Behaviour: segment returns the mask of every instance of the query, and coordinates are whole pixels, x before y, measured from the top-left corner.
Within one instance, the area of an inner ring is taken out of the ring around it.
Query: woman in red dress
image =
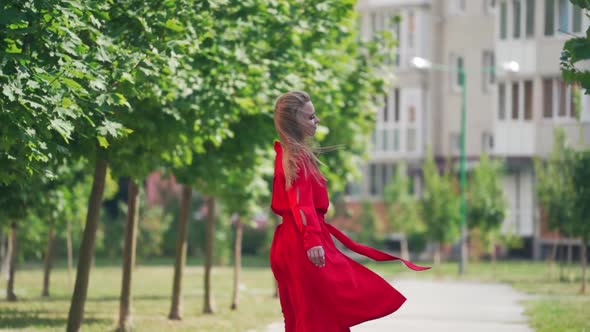
[[[284,319],[286,332],[340,332],[351,331],[349,327],[393,313],[405,302],[406,298],[380,276],[346,256],[337,249],[332,239],[332,235],[350,249],[378,261],[400,260],[413,270],[423,270],[428,269],[353,241],[337,229],[324,221],[324,214],[328,211],[329,201],[325,179],[318,169],[318,160],[307,142],[314,135],[319,121],[310,98],[305,92],[293,91],[281,96],[276,102],[274,118],[280,141],[273,144],[276,154],[271,209],[283,219],[275,231],[270,254],[271,269],[278,283],[280,301]]]

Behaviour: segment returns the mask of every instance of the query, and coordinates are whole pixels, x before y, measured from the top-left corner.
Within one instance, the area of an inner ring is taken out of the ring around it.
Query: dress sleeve
[[[320,222],[314,204],[312,185],[313,178],[308,174],[307,176],[301,171],[297,178],[292,185],[287,191],[290,208],[293,215],[303,234],[303,244],[306,251],[313,247],[322,245],[321,238],[321,229]],[[301,212],[305,215],[307,225],[302,221]]]

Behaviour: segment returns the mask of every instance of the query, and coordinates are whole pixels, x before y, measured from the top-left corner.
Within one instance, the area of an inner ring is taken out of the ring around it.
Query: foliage
[[[572,220],[572,235],[579,237],[587,243],[590,239],[590,208],[587,203],[590,202],[590,150],[583,150],[575,153],[573,157],[571,177],[572,176],[574,198],[572,204],[574,218]]]
[[[407,176],[405,164],[400,162],[396,166],[396,174],[390,183],[385,187],[383,197],[386,204],[387,218],[393,232],[401,232],[407,234],[411,233],[415,235],[421,233],[425,232],[424,222],[422,221],[419,208],[420,208],[419,202],[411,192],[411,185],[410,178]]]
[[[536,187],[537,196],[542,209],[547,217],[548,225],[550,229],[559,231],[563,235],[567,236],[572,235],[572,230],[571,226],[576,217],[573,213],[574,209],[574,184],[572,176],[572,152],[566,145],[564,129],[556,129],[554,133],[554,142],[552,151],[547,161],[543,161],[539,159],[535,159],[534,163],[538,181]]]
[[[358,216],[357,223],[361,226],[360,231],[356,234],[356,238],[360,243],[373,246],[377,245],[380,240],[380,235],[378,231],[377,219],[374,208],[372,202],[368,201],[363,201],[362,203],[360,215]]]
[[[487,247],[493,246],[489,250],[495,250],[495,243],[501,243],[501,240],[508,240],[510,237],[500,235],[500,229],[505,218],[507,206],[506,199],[501,185],[500,180],[502,166],[501,162],[492,160],[485,154],[481,156],[479,164],[475,168],[469,180],[467,188],[467,214],[468,226],[472,234],[477,234],[478,239]]]
[[[585,32],[585,36],[569,38],[564,44],[560,60],[561,70],[564,81],[571,83],[579,83],[585,90],[585,94],[590,94],[590,68],[586,66],[582,68],[579,66],[580,62],[586,62],[590,61],[590,26]],[[572,4],[582,9],[584,14],[588,18],[590,18],[590,1],[586,0],[569,0]]]
[[[460,212],[459,209],[459,198],[454,189],[452,175],[444,173],[441,175],[433,157],[431,150],[429,149],[423,169],[424,183],[424,191],[421,210],[423,219],[426,223],[427,235],[430,240],[441,244],[450,243],[458,239],[459,233]]]

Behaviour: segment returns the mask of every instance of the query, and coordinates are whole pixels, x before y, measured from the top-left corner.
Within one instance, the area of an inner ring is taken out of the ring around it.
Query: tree
[[[477,228],[481,235],[489,244],[490,252],[494,266],[496,261],[496,242],[499,235],[500,228],[505,218],[507,203],[499,180],[501,163],[490,160],[486,154],[483,154],[478,165],[474,169],[467,188],[467,196],[469,228],[473,230]]]
[[[579,83],[584,90],[585,88],[585,94],[590,94],[590,70],[588,67],[582,68],[575,66],[580,62],[587,62],[590,58],[590,29],[588,28],[584,36],[569,38],[564,44],[560,60],[562,76],[565,81],[571,83]],[[579,7],[586,16],[590,18],[590,2],[587,0],[569,0],[573,5]]]
[[[7,257],[8,261],[8,281],[6,291],[6,297],[8,301],[17,301],[17,297],[14,291],[16,265],[18,248],[17,243],[17,230],[18,222],[24,219],[27,215],[29,211],[29,205],[32,200],[31,197],[37,192],[34,190],[27,191],[13,183],[9,185],[0,185],[0,190],[3,194],[0,197],[0,221],[2,226],[8,226],[9,229]]]
[[[419,205],[417,200],[410,190],[411,184],[406,172],[406,167],[404,163],[398,163],[396,166],[396,173],[393,179],[386,187],[384,191],[384,200],[386,204],[387,218],[391,227],[392,231],[400,232],[404,234],[401,244],[401,254],[403,259],[409,259],[409,252],[407,236],[410,233],[420,233],[425,231],[423,222],[420,217]]]
[[[572,206],[573,208],[572,230],[575,235],[580,237],[581,241],[580,251],[580,255],[582,270],[582,283],[580,292],[585,294],[586,288],[586,276],[588,256],[587,257],[588,248],[588,244],[590,240],[590,207],[587,205],[590,200],[590,150],[583,150],[575,153],[572,162],[572,177],[574,197]]]
[[[546,217],[549,229],[556,231],[562,236],[574,236],[572,225],[576,218],[573,213],[574,191],[574,184],[572,181],[572,150],[568,148],[566,144],[564,130],[557,127],[554,131],[554,141],[552,151],[549,157],[546,161],[539,159],[535,159],[534,163],[535,171],[537,178],[536,192],[542,211]],[[556,242],[553,251],[552,257],[555,257],[558,242]],[[569,250],[571,253],[571,246]]]
[[[421,205],[422,217],[426,224],[428,238],[435,244],[435,265],[440,266],[440,244],[451,243],[457,239],[459,234],[459,200],[458,196],[454,191],[453,182],[450,174],[444,174],[440,175],[439,170],[434,161],[431,151],[429,150],[423,169],[424,183],[424,192]]]
[[[373,204],[369,201],[363,201],[361,205],[361,211],[358,217],[357,222],[361,228],[357,236],[359,242],[369,245],[376,245],[378,241],[379,231],[378,233],[377,217],[376,217]]]

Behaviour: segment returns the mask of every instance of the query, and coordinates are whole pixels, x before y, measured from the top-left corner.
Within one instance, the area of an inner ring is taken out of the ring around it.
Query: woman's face
[[[306,136],[314,136],[317,129],[317,125],[321,120],[316,116],[314,107],[311,101],[307,102],[302,110],[299,114],[298,119],[299,119],[299,123],[303,131]]]

